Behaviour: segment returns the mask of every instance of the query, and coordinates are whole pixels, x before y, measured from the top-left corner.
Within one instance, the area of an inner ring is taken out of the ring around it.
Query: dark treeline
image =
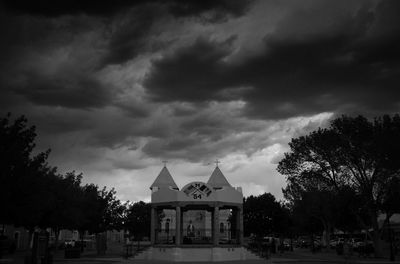
[[[23,116],[12,120],[9,114],[0,120],[0,202],[1,206],[0,215],[0,225],[12,225],[24,227],[32,233],[35,228],[52,228],[56,234],[62,229],[79,230],[82,236],[85,230],[92,234],[103,232],[107,230],[117,230],[126,229],[139,236],[143,236],[149,234],[149,227],[146,226],[149,221],[150,210],[148,205],[142,202],[134,203],[127,202],[123,203],[116,197],[115,189],[100,188],[93,184],[82,184],[82,174],[73,171],[63,174],[58,173],[56,168],[49,165],[47,160],[51,150],[43,152],[34,155],[36,134],[34,126],[28,126],[28,120]],[[135,227],[140,226],[140,228],[132,228],[133,223]]]
[[[244,210],[243,216],[245,236],[255,235],[261,238],[262,237],[270,235],[277,235],[286,237],[290,237],[292,231],[291,227],[292,227],[290,212],[288,207],[282,202],[277,201],[273,195],[269,193],[265,193],[258,196],[251,196],[244,198],[244,202],[243,206]]]
[[[311,238],[316,235],[326,234],[324,244],[329,246],[330,236],[334,230],[340,230],[350,235],[363,231],[373,241],[375,256],[383,256],[383,241],[393,241],[393,235],[387,227],[391,216],[400,211],[400,115],[385,115],[371,120],[362,116],[354,117],[342,116],[331,121],[330,126],[326,128],[320,128],[308,134],[297,138],[293,138],[289,144],[290,150],[280,162],[277,169],[286,179],[287,185],[283,190],[285,201],[277,201],[273,195],[268,193],[257,196],[251,196],[244,199],[244,214],[245,236],[252,234],[259,238],[267,236],[293,238],[304,234]],[[384,225],[379,224],[378,218],[384,216]]]
[[[364,230],[373,242],[376,256],[382,256],[382,246],[383,238],[388,236],[386,229],[379,225],[378,216],[385,215],[387,224],[392,214],[400,212],[400,115],[391,116],[386,115],[370,120],[362,116],[354,117],[342,116],[331,121],[330,126],[326,128],[321,128],[304,136],[293,138],[289,144],[291,152],[285,154],[278,166],[278,171],[287,177],[287,185],[283,191],[289,206],[297,227],[302,226],[309,232],[326,232],[328,241],[330,232],[335,228],[350,233],[357,231]]]

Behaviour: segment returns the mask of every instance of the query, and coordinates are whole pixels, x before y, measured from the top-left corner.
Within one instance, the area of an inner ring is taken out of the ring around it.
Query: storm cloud
[[[246,0],[214,0],[192,1],[182,2],[178,0],[118,0],[111,2],[102,2],[91,0],[70,1],[66,0],[57,1],[57,4],[49,0],[39,0],[34,2],[23,0],[7,0],[2,2],[6,8],[14,13],[18,13],[35,15],[53,17],[64,15],[73,15],[82,14],[101,16],[110,16],[115,15],[127,9],[151,4],[152,5],[166,6],[168,11],[177,17],[198,16],[205,12],[213,12],[215,18],[229,16],[240,16],[244,14],[249,7],[252,1]]]
[[[172,54],[155,61],[144,83],[150,94],[160,101],[186,101],[193,102],[215,100],[243,100],[247,102],[247,114],[267,118],[285,118],[296,115],[313,114],[323,111],[339,111],[342,107],[350,105],[354,108],[381,110],[384,104],[386,111],[395,111],[398,106],[399,65],[398,60],[399,52],[396,47],[400,45],[400,30],[398,17],[400,6],[396,1],[383,1],[373,9],[363,6],[352,12],[345,12],[334,5],[327,17],[321,8],[328,8],[322,5],[318,8],[293,11],[278,24],[274,32],[263,36],[263,52],[255,57],[248,57],[238,61],[231,62],[235,46],[234,37],[222,42],[201,38],[190,45],[177,50]],[[271,110],[265,111],[266,105]]]

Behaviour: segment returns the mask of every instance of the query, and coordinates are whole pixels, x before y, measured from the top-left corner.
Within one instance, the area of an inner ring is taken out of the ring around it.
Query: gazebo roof
[[[166,166],[165,165],[151,186],[150,189],[153,189],[153,187],[159,187],[157,188],[166,187],[170,187],[173,189],[179,190],[179,189],[171,175],[168,170]]]
[[[169,207],[178,206],[214,206],[216,202],[225,206],[241,206],[243,203],[243,196],[241,188],[233,188],[217,166],[214,170],[207,183],[196,181],[189,183],[179,190],[167,168],[165,166],[159,174],[150,188],[152,190],[151,197],[151,204],[156,205]]]
[[[219,189],[223,187],[231,187],[230,183],[227,180],[221,171],[218,166],[214,169],[214,170],[207,183],[209,185],[215,189]]]

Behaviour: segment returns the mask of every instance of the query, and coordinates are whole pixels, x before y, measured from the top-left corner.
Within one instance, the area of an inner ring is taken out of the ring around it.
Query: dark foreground
[[[393,263],[400,264],[400,256],[396,256],[396,262],[390,262],[388,258],[379,259],[371,257],[360,257],[356,254],[349,256],[339,256],[333,251],[318,252],[313,254],[309,249],[296,249],[292,252],[285,252],[282,254],[274,254],[268,259],[240,261],[218,262],[220,264],[227,264],[244,263],[248,264],[271,263],[293,263],[334,264],[338,263],[355,264],[388,264]],[[121,244],[117,244],[115,245],[110,245],[106,255],[102,256],[97,256],[94,251],[87,251],[82,254],[81,258],[77,259],[64,259],[64,255],[63,251],[59,251],[54,254],[54,264],[92,264],[121,263],[144,264],[150,263],[159,264],[168,263],[168,261],[156,261],[136,260],[132,258],[127,259],[122,257]],[[7,255],[0,259],[0,264],[7,263],[24,264],[24,260],[25,252],[18,252],[12,255]],[[188,262],[187,263],[203,264],[206,262]]]

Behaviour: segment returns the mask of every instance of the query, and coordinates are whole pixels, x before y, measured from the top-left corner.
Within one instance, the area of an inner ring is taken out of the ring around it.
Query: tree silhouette
[[[289,225],[288,214],[285,210],[282,204],[279,203],[272,194],[268,193],[263,194],[258,196],[250,196],[244,199],[243,207],[244,211],[243,213],[244,229],[245,235],[253,234],[259,237],[261,237],[275,233],[277,234],[281,234],[288,230]]]
[[[60,229],[78,229],[82,235],[86,230],[92,233],[96,233],[112,229],[121,229],[125,208],[117,198],[115,190],[100,189],[94,184],[81,185],[82,174],[75,173],[74,171],[61,175],[57,173],[57,169],[48,165],[47,161],[50,150],[33,155],[36,134],[34,125],[29,127],[27,119],[23,116],[11,121],[11,113],[4,118],[0,119],[0,185],[2,189],[0,193],[0,224],[8,224],[25,227],[32,233],[35,227],[40,227],[44,228],[51,227],[57,235]]]
[[[34,126],[28,126],[28,120],[23,116],[11,121],[11,114],[9,114],[0,120],[0,185],[2,189],[0,193],[0,202],[1,206],[0,215],[0,223],[5,224],[13,224],[25,227],[32,231],[35,226],[39,225],[44,212],[43,208],[50,206],[50,202],[45,198],[48,193],[46,187],[46,181],[55,169],[48,166],[47,160],[50,150],[33,155],[32,153],[35,147],[35,142],[36,134]]]
[[[338,192],[344,188],[350,188],[356,193],[360,200],[361,207],[354,211],[358,214],[358,219],[361,226],[366,227],[370,226],[374,230],[371,234],[374,242],[375,252],[378,257],[382,255],[381,231],[378,225],[378,214],[383,210],[389,185],[392,180],[399,178],[400,163],[398,161],[400,157],[398,150],[400,146],[400,115],[389,116],[385,115],[370,121],[363,116],[353,117],[343,116],[333,120],[328,128],[321,128],[307,135],[292,139],[289,144],[291,152],[285,153],[285,157],[279,162],[278,171],[287,177],[289,192],[293,199],[298,199],[297,195],[303,191],[309,190],[312,185],[321,190],[328,190]]]
[[[126,228],[133,236],[139,240],[146,236],[149,237],[150,235],[150,229],[151,209],[151,205],[142,201],[140,201],[130,205],[127,209],[125,224]]]

